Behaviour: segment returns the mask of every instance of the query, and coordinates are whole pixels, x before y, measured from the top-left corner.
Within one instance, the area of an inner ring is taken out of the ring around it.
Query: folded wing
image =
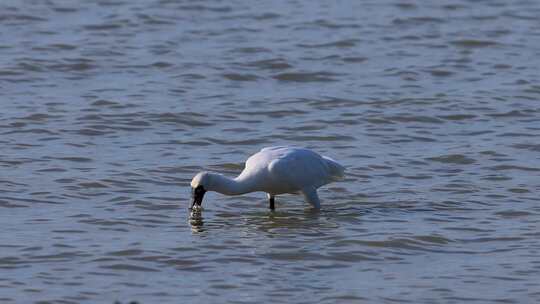
[[[287,184],[296,189],[317,188],[328,183],[342,178],[344,172],[344,168],[336,162],[328,157],[324,157],[310,150],[298,148],[279,148],[271,151],[278,154],[274,160],[270,163],[268,167],[270,175],[273,179],[278,179],[282,182]]]

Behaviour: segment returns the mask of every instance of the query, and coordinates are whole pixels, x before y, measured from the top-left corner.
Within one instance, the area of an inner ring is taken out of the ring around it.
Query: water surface
[[[135,301],[142,303],[464,303],[531,303],[540,301],[540,159],[539,2],[533,1],[294,1],[255,3],[248,1],[4,1],[0,6],[0,211],[3,219],[0,235],[0,303],[105,303]],[[313,213],[298,196],[278,196],[276,212],[268,212],[264,194],[257,193],[236,197],[207,194],[202,215],[191,218],[188,210],[191,176],[203,169],[238,175],[247,156],[270,145],[301,145],[337,159],[348,168],[347,180],[320,189],[323,211]]]

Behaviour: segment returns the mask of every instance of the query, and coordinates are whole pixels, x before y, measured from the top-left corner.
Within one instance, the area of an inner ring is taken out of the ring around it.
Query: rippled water
[[[539,1],[275,1],[3,1],[0,5],[0,208],[3,223],[0,235],[0,303],[111,303],[115,301],[147,303],[463,303],[531,303],[540,301],[540,81],[540,5]],[[257,193],[234,198],[209,193],[203,214],[188,215],[189,181],[201,169],[235,175],[241,171],[245,159],[265,145],[303,145],[339,160],[348,168],[348,179],[321,189],[322,212],[308,210],[299,196],[278,196],[276,213],[268,211],[265,196]]]

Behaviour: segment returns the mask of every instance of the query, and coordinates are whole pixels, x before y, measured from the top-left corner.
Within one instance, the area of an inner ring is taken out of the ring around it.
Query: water
[[[540,301],[540,170],[539,1],[274,1],[266,3],[246,1],[28,1],[3,1],[0,5],[0,204],[2,227],[0,234],[0,303],[106,303],[136,301],[143,303],[463,303],[532,303]],[[307,209],[300,196],[281,196],[276,199],[277,212],[269,212],[264,194],[256,193],[234,198],[208,193],[202,211],[189,216],[189,180],[199,169],[238,175],[246,158],[264,146],[291,144],[308,147],[341,161],[348,169],[347,180],[321,188],[322,212]]]

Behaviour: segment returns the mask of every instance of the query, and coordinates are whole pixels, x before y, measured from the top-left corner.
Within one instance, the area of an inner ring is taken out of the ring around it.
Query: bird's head
[[[192,203],[190,209],[192,209],[196,204],[199,208],[202,204],[204,195],[211,187],[212,180],[211,179],[211,174],[208,172],[200,172],[194,176],[191,182],[192,194]]]

